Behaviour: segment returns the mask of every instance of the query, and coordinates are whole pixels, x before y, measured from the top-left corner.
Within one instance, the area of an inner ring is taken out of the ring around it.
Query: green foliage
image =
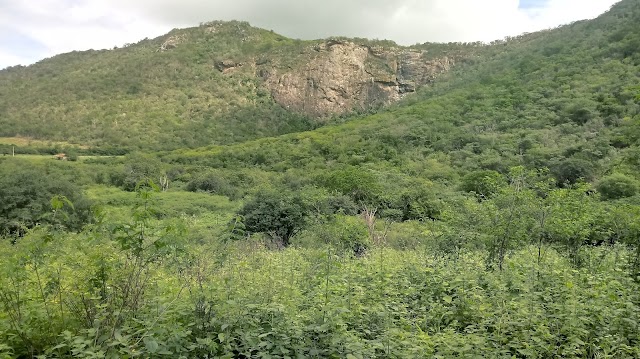
[[[365,255],[367,250],[372,246],[367,228],[362,218],[338,214],[329,217],[328,220],[314,227],[308,228],[312,233],[312,240],[316,241],[325,245],[329,245],[341,252],[345,252],[358,257]],[[321,247],[310,244],[302,243],[307,247]]]
[[[296,195],[282,192],[269,191],[259,191],[255,197],[248,201],[238,213],[243,219],[244,227],[248,232],[259,233],[264,233],[268,235],[275,241],[278,246],[287,247],[289,246],[291,238],[303,228],[306,220],[308,209],[300,197]]]
[[[1,340],[17,353],[81,357],[112,357],[137,354],[145,345],[149,353],[155,352],[150,340],[158,323],[162,324],[165,316],[175,309],[160,296],[154,307],[159,311],[153,316],[148,316],[150,304],[159,293],[157,271],[161,264],[178,265],[183,252],[179,238],[183,236],[179,223],[169,223],[159,228],[152,223],[149,189],[140,189],[139,194],[140,204],[131,213],[131,222],[122,224],[100,223],[76,235],[52,232],[40,229],[28,232],[18,243],[3,245],[3,256],[2,272],[12,271],[2,278],[0,294],[0,317],[13,329],[13,334]],[[0,324],[0,333],[5,333],[8,328]],[[169,340],[163,347],[171,347]]]
[[[0,196],[2,200],[0,204],[0,234],[22,235],[26,229],[35,227],[39,224],[47,224],[64,228],[75,231],[80,230],[82,226],[91,220],[92,214],[89,201],[84,197],[80,189],[66,177],[48,174],[45,168],[21,161],[7,161],[3,166],[0,178]]]
[[[0,111],[28,100],[31,105],[7,113],[5,132],[50,137],[88,138],[102,154],[122,154],[130,147],[183,150],[129,155],[121,158],[80,157],[78,161],[57,161],[37,153],[60,152],[68,144],[39,142],[15,156],[0,156],[0,193],[3,224],[22,223],[20,239],[0,241],[0,357],[124,357],[457,358],[640,358],[640,206],[637,195],[639,160],[638,48],[640,12],[637,1],[624,0],[598,19],[484,45],[478,44],[417,45],[426,61],[443,54],[470,51],[478,56],[458,63],[453,71],[386,110],[326,120],[326,126],[303,133],[316,125],[275,105],[246,66],[227,76],[210,69],[217,61],[276,51],[283,66],[296,66],[290,55],[311,45],[236,22],[203,24],[196,29],[172,31],[171,36],[191,36],[176,49],[154,52],[166,39],[155,39],[112,51],[69,54],[26,69],[12,68],[0,73]],[[81,192],[98,205],[93,222],[81,226],[82,199]],[[22,90],[41,95],[17,99]],[[369,46],[394,46],[384,41],[372,41]],[[46,111],[62,102],[66,109]],[[23,113],[25,122],[11,117]]]
[[[375,176],[365,169],[354,167],[348,167],[346,168],[337,170],[321,175],[318,182],[330,191],[334,191],[348,196],[358,203],[364,203],[375,202],[380,193],[380,187]]]
[[[552,173],[556,179],[559,185],[571,185],[579,182],[580,181],[589,181],[593,178],[594,172],[592,163],[586,160],[575,158],[569,158],[558,163],[552,167]]]
[[[606,199],[617,199],[634,196],[637,192],[638,186],[635,180],[623,174],[612,174],[612,175],[602,178],[597,185],[598,192]]]
[[[571,260],[576,264],[580,264],[582,260],[580,253],[582,246],[594,233],[598,229],[594,225],[595,218],[602,215],[602,208],[598,206],[595,199],[587,194],[587,188],[583,186],[575,189],[559,189],[551,192],[547,200],[552,214],[547,220],[545,229],[554,242],[562,245],[568,253]]]
[[[73,149],[67,149],[65,153],[66,155],[67,160],[72,161],[76,161],[80,158],[79,157],[77,150]]]
[[[505,183],[504,177],[498,172],[491,170],[481,170],[468,173],[462,178],[461,189],[466,192],[472,192],[483,198],[488,198],[495,194]]]
[[[134,191],[140,183],[145,183],[150,180],[158,184],[163,173],[161,162],[156,158],[152,156],[140,154],[135,154],[127,157],[124,164],[124,168],[120,178],[113,179],[111,183],[122,186],[125,190]]]
[[[233,357],[237,356],[270,357],[443,357],[472,356],[593,357],[606,355],[631,359],[639,354],[638,321],[640,314],[637,283],[620,274],[624,263],[621,259],[629,254],[625,249],[590,248],[584,252],[593,266],[577,270],[553,249],[546,249],[544,264],[538,264],[530,258],[531,248],[522,248],[506,261],[503,272],[486,272],[480,253],[467,253],[455,261],[439,259],[420,251],[373,250],[366,258],[336,257],[324,251],[290,249],[276,252],[256,249],[237,251],[231,248],[226,261],[220,265],[211,262],[209,252],[191,259],[181,274],[167,265],[162,268],[151,264],[148,273],[147,292],[133,316],[129,307],[116,306],[121,312],[117,325],[112,321],[110,301],[92,300],[84,290],[102,282],[89,281],[100,266],[110,265],[103,275],[108,293],[119,291],[118,286],[128,277],[117,275],[126,258],[111,242],[72,237],[66,241],[38,242],[46,252],[58,254],[63,257],[45,256],[38,263],[41,284],[53,279],[60,280],[63,286],[48,288],[42,297],[34,267],[21,264],[7,255],[18,256],[30,250],[25,243],[12,247],[3,244],[3,274],[0,288],[3,316],[16,304],[24,315],[18,323],[20,329],[0,326],[3,353],[10,355],[46,355],[60,357],[111,357],[138,356]],[[89,256],[71,267],[64,251],[70,246],[80,247]],[[92,304],[97,317],[87,322],[72,305]],[[17,290],[26,302],[10,302],[10,295]],[[11,284],[11,280],[20,280],[20,288]]]
[[[207,192],[213,194],[224,195],[232,198],[236,198],[237,191],[225,177],[224,175],[218,171],[209,171],[207,172],[199,173],[187,183],[186,190],[194,192],[198,191]]]
[[[388,217],[401,221],[416,220],[429,220],[440,219],[443,205],[441,200],[435,196],[434,188],[428,188],[425,184],[415,183],[408,188],[399,191],[398,195],[392,197],[387,207],[383,208],[382,215]],[[388,216],[391,210],[398,211],[397,216]]]
[[[360,209],[356,203],[349,196],[338,194],[333,194],[326,197],[323,205],[326,206],[322,209],[322,213],[339,213],[347,215],[354,215],[358,213]]]

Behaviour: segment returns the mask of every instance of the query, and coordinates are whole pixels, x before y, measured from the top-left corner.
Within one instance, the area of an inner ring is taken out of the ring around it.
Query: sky
[[[134,43],[146,37],[152,38],[163,35],[172,29],[195,26],[202,22],[217,20],[245,20],[255,26],[268,29],[292,38],[309,39],[343,36],[393,40],[402,45],[428,42],[473,41],[490,41],[527,32],[551,28],[578,20],[593,18],[606,11],[619,0],[321,0],[117,0],[0,0],[0,69],[15,65],[28,65],[57,54],[78,50],[113,48],[128,43]]]

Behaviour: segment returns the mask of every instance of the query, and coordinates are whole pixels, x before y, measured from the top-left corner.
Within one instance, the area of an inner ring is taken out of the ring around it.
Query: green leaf
[[[145,337],[143,340],[144,343],[147,350],[151,353],[155,353],[158,349],[158,344],[153,338]]]

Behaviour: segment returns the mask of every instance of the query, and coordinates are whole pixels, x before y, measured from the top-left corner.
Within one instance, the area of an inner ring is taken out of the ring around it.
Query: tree
[[[484,224],[485,230],[489,235],[489,240],[487,244],[489,251],[489,255],[487,259],[487,265],[497,264],[499,269],[502,270],[507,253],[525,244],[532,230],[535,225],[530,206],[534,201],[535,195],[531,188],[531,181],[537,174],[520,166],[511,168],[509,174],[509,185],[501,188],[491,200],[485,202],[485,207],[491,219]]]
[[[578,158],[568,158],[556,164],[551,170],[559,185],[574,184],[581,180],[588,181],[592,179],[594,170],[592,163],[586,160]]]
[[[393,209],[398,211],[398,215],[396,219],[401,221],[416,220],[439,219],[442,209],[442,203],[429,188],[416,184],[401,191],[398,196],[394,196],[391,202],[390,208],[383,208],[382,213],[383,217],[388,217],[389,210]]]
[[[147,155],[135,154],[128,157],[127,161],[125,163],[122,184],[123,188],[128,191],[134,191],[138,184],[151,180],[155,183],[160,183],[161,179],[163,175],[162,164],[158,158]]]
[[[597,189],[604,199],[619,199],[634,196],[637,192],[637,183],[631,178],[622,174],[613,174],[604,178],[597,184]]]
[[[90,202],[82,195],[82,191],[75,185],[63,177],[51,175],[45,175],[44,170],[28,162],[7,162],[3,164],[3,168],[0,178],[0,225],[0,234],[22,235],[25,230],[40,224],[58,225],[71,230],[78,230],[91,219]]]
[[[238,214],[242,216],[246,232],[263,233],[269,235],[274,242],[280,247],[289,247],[291,238],[302,229],[306,221],[307,213],[307,207],[299,196],[287,193],[272,191],[261,191],[255,197],[245,204]]]
[[[380,193],[380,185],[374,175],[365,169],[354,167],[346,167],[348,168],[333,171],[321,177],[319,182],[326,188],[349,196],[359,204],[375,202]]]
[[[581,262],[580,252],[583,245],[589,238],[592,234],[595,224],[596,218],[601,217],[601,208],[592,196],[587,195],[588,187],[585,185],[574,188],[568,188],[558,189],[551,191],[546,199],[550,206],[550,215],[547,221],[546,229],[552,241],[563,246],[574,265],[579,265]]]
[[[188,191],[195,192],[201,191],[219,195],[225,195],[231,198],[235,196],[236,190],[223,175],[223,174],[218,171],[208,171],[196,175],[192,180],[188,182],[186,188]]]
[[[506,181],[503,175],[493,170],[481,170],[468,173],[462,178],[461,189],[466,192],[474,192],[481,198],[488,198],[495,194],[502,186],[506,185]]]
[[[366,225],[361,218],[339,214],[330,216],[328,221],[322,225],[323,230],[319,231],[325,242],[331,244],[340,250],[345,251],[359,257],[365,255],[367,250],[371,244],[370,236]]]

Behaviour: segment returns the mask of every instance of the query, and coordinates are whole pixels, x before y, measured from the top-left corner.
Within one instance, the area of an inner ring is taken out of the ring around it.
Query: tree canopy
[[[20,235],[28,229],[40,224],[61,225],[70,230],[78,230],[91,219],[90,203],[82,194],[80,188],[66,178],[57,176],[53,173],[49,173],[42,167],[34,166],[27,162],[20,162],[6,161],[3,165],[3,174],[0,179],[0,231],[5,234]]]

